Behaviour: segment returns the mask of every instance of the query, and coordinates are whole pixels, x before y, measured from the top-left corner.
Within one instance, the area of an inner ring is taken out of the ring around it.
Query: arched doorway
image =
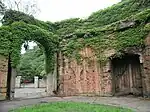
[[[57,44],[57,36],[50,32],[34,25],[27,24],[23,22],[14,22],[14,23],[8,26],[8,32],[12,32],[11,33],[9,37],[7,37],[8,44],[9,43],[7,47],[8,47],[8,51],[6,56],[8,60],[8,63],[6,67],[7,71],[7,75],[5,78],[6,85],[7,95],[6,94],[7,99],[13,99],[14,95],[14,85],[15,80],[16,72],[15,70],[18,63],[19,63],[21,47],[24,41],[35,41],[37,42],[43,47],[45,56],[45,65],[46,73],[48,77],[49,81],[48,79],[47,83],[48,81],[47,92],[50,96],[51,95],[57,86],[56,80],[57,75],[55,71],[56,71],[56,66],[55,62],[56,60]],[[4,43],[6,43],[5,41]],[[52,83],[49,83],[50,82]]]
[[[135,55],[127,54],[125,55],[121,58],[114,58],[112,61],[112,68],[113,72],[112,70],[113,84],[113,94],[116,95],[130,95],[128,94],[137,95],[142,95],[142,77],[141,66],[139,58],[139,55]]]
[[[11,85],[9,86],[8,87],[7,98],[9,99],[13,99],[14,96],[14,99],[22,99],[33,98],[46,97],[47,95],[47,75],[45,71],[45,53],[44,55],[43,50],[40,46],[39,43],[35,42],[34,43],[34,47],[31,46],[33,46],[33,42],[28,42],[28,49],[24,50],[24,45],[22,45],[22,50],[20,55],[21,55],[18,65],[14,68],[11,67],[11,60],[9,60],[8,69],[8,78],[7,85]],[[51,84],[52,84],[52,82],[48,82]],[[42,75],[41,72],[44,72]]]

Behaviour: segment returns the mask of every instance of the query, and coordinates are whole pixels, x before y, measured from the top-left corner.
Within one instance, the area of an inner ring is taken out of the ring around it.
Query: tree
[[[27,52],[21,55],[20,63],[17,67],[17,71],[19,75],[22,75],[24,79],[31,80],[32,80],[34,76],[38,76],[42,78],[45,74],[44,75],[45,71],[44,73],[45,69],[44,64],[44,57],[45,57],[43,53],[42,49],[41,49],[37,46],[35,46],[34,49],[29,49],[26,51]]]
[[[0,15],[3,15],[6,9],[5,5],[2,0],[0,0]]]
[[[38,9],[37,1],[35,0],[4,0],[4,2],[7,7],[7,9],[12,10],[14,10],[22,12],[29,15],[36,16],[37,16],[40,11],[39,7]],[[27,50],[29,46],[28,43],[28,41],[26,41],[24,45],[25,50]]]
[[[4,2],[7,7],[7,9],[9,9],[23,12],[29,15],[31,15],[35,16],[39,14],[40,10],[38,7],[37,2],[36,0],[5,0]]]

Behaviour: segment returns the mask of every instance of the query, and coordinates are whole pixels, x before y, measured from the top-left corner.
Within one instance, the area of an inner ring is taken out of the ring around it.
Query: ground
[[[24,107],[17,109],[9,111],[11,112],[134,112],[130,109],[128,109],[119,107],[104,105],[94,104],[79,102],[53,102],[51,103],[43,104],[31,106],[27,108],[28,107]]]
[[[76,96],[72,97],[64,97],[66,98],[52,97],[38,98],[32,99],[20,100],[10,101],[6,101],[0,102],[0,112],[8,112],[8,110],[17,108],[21,106],[26,106],[36,104],[46,103],[49,102],[66,101],[84,102],[88,102],[98,104],[103,104],[108,105],[119,106],[132,109],[136,111],[137,112],[150,112],[150,100],[145,100],[141,98],[125,97],[87,97],[79,96]]]
[[[46,94],[45,89],[47,88],[18,88],[20,89],[15,89],[15,98],[20,99],[33,98],[42,97],[46,96]]]

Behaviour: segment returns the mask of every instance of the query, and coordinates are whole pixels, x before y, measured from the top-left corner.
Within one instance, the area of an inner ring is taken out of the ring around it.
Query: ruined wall
[[[142,75],[143,79],[143,95],[146,97],[150,97],[150,32],[149,34],[145,40],[145,45],[146,45],[145,49],[143,53],[143,61],[144,59],[143,64],[143,77]]]
[[[89,48],[84,48],[80,53],[82,57],[81,61],[78,64],[78,62],[74,60],[70,60],[66,58],[61,54],[60,53],[59,60],[59,65],[60,83],[60,94],[62,94],[66,96],[73,95],[100,95],[102,96],[111,95],[112,88],[110,71],[110,67],[109,63],[102,65],[99,63],[98,63],[97,59],[94,55],[94,52]]]
[[[7,75],[8,63],[8,59],[5,57],[0,55],[0,100],[2,100],[6,99],[7,85]]]
[[[59,70],[59,94],[66,96],[75,95],[91,95],[108,96],[112,95],[112,85],[113,87],[111,72],[111,66],[109,61],[106,63],[100,64],[102,63],[98,63],[97,59],[92,50],[93,49],[88,48],[84,48],[80,53],[82,57],[82,58],[79,64],[76,60],[69,59],[65,57],[61,52],[59,55],[59,62],[58,66]],[[142,54],[141,54],[143,59],[141,59],[143,64],[142,81],[143,90],[144,96],[150,96],[150,34],[146,37],[145,43],[146,47]],[[5,57],[0,55],[0,100],[2,100],[6,98],[7,86],[7,77],[8,59]],[[108,58],[109,57],[115,52],[112,50],[106,50],[105,54]],[[47,82],[51,82],[53,81],[49,81]],[[52,79],[52,77],[49,78]]]
[[[73,60],[67,58],[61,54],[60,54],[59,58],[59,62],[60,86],[60,94],[67,96],[72,95],[91,95],[108,96],[113,95],[114,91],[114,87],[115,82],[113,82],[112,75],[111,61],[101,64],[102,63],[98,63],[97,59],[95,56],[93,51],[89,48],[84,48],[80,53],[82,57],[82,59],[81,63],[77,63],[77,61]],[[126,49],[125,53],[134,54],[132,55],[136,54],[139,55],[141,65],[142,83],[142,87],[140,87],[142,90],[143,95],[146,96],[150,97],[150,34],[149,34],[146,39],[145,42],[146,48],[145,46],[144,50],[140,48],[130,48]],[[105,50],[107,51],[103,54],[107,57],[109,57],[116,53],[112,50]]]

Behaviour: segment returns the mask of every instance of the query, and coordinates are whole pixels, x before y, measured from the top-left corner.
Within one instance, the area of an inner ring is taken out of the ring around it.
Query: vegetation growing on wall
[[[46,57],[47,70],[48,74],[52,69],[53,71],[54,57],[55,50],[57,47],[57,37],[50,32],[39,27],[35,25],[28,24],[23,22],[15,22],[8,26],[2,26],[1,29],[1,42],[0,47],[1,51],[0,54],[9,55],[10,55],[11,59],[12,66],[15,67],[19,62],[20,56],[21,46],[24,42],[26,40],[32,40],[38,42],[43,46],[45,55]]]
[[[69,33],[73,33],[76,30],[81,29],[85,30],[86,29],[91,29],[99,27],[104,27],[102,26],[107,25],[115,22],[118,21],[125,19],[131,16],[141,12],[142,11],[150,8],[150,0],[145,0],[144,4],[142,4],[142,1],[144,0],[123,0],[123,1],[119,3],[105,9],[101,10],[98,11],[94,13],[86,19],[81,19],[77,18],[65,20],[58,22],[55,23],[57,30],[59,33],[63,33],[62,37],[64,34],[69,35]]]
[[[86,25],[91,27],[89,28],[96,27],[97,27],[110,24],[117,21],[124,19],[132,15],[134,15],[146,9],[149,9],[150,7],[150,0],[144,0],[145,1],[143,5],[143,0],[124,0],[123,1],[117,4],[103,10],[98,11],[92,14],[86,21],[89,23]]]
[[[20,22],[21,21],[25,23],[35,25],[43,29],[47,30],[51,32],[53,32],[55,27],[53,23],[49,22],[44,22],[36,19],[32,16],[28,15],[24,13],[12,10],[7,10],[5,13],[5,14],[2,20],[2,24],[5,25],[10,25],[15,22]]]
[[[144,45],[143,41],[145,36],[149,33],[149,25],[147,25],[150,21],[150,0],[143,2],[135,0],[123,0],[123,1],[111,7],[99,11],[94,13],[88,18],[84,20],[78,18],[65,20],[60,22],[53,23],[47,22],[43,22],[35,19],[35,18],[16,11],[7,11],[3,19],[3,25],[0,29],[0,36],[1,36],[0,40],[2,44],[0,44],[0,54],[6,55],[10,54],[12,59],[13,66],[16,66],[18,63],[21,45],[26,40],[33,40],[39,42],[43,46],[46,56],[46,64],[47,70],[51,71],[53,67],[54,57],[54,53],[60,51],[64,53],[67,57],[79,59],[80,58],[79,51],[83,48],[88,46],[95,50],[95,55],[101,60],[108,58],[104,55],[104,51],[114,49],[116,54],[119,54],[128,47],[132,47],[137,46],[139,47]]]
[[[82,48],[86,47],[90,47],[94,49],[96,52],[96,56],[100,58],[98,59],[102,61],[107,58],[109,58],[105,56],[105,51],[114,49],[116,54],[116,55],[121,53],[124,50],[129,47],[135,47],[133,46],[143,47],[144,43],[144,37],[148,34],[150,30],[149,29],[145,30],[147,27],[148,29],[148,25],[144,25],[150,21],[150,9],[147,9],[135,15],[129,17],[125,19],[111,24],[96,28],[84,30],[82,29],[74,31],[75,32],[69,35],[66,35],[65,41],[62,43],[66,42],[67,44],[63,46],[64,53],[68,56],[77,57],[79,57],[79,52]]]

